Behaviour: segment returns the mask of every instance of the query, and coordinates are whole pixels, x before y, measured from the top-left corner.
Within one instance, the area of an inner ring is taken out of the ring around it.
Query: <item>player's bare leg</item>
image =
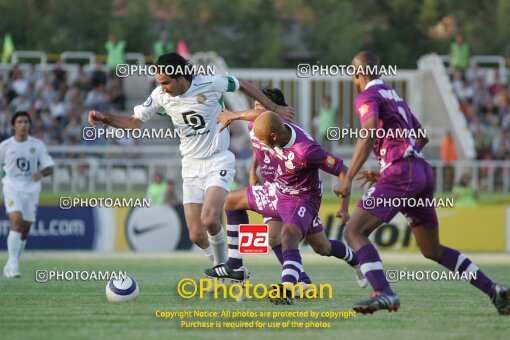
[[[283,264],[282,246],[281,241],[281,231],[283,226],[283,222],[274,220],[269,220],[267,224],[269,228],[268,239],[269,246],[274,250],[275,255],[280,263]]]
[[[306,238],[316,253],[322,256],[333,256],[346,262],[353,268],[358,285],[362,288],[366,287],[368,283],[366,279],[361,271],[357,257],[351,249],[343,242],[339,240],[332,240],[328,239],[324,231],[305,236]]]
[[[459,272],[460,274],[471,275],[475,277],[468,282],[486,294],[487,294],[496,307],[499,313],[503,315],[510,315],[510,291],[505,285],[496,284],[492,281],[468,258],[465,255],[454,249],[440,245],[438,227],[433,228],[421,225],[417,225],[412,230],[420,250],[425,257],[442,265],[452,271]]]
[[[384,272],[381,260],[377,251],[373,245],[369,240],[368,237],[383,221],[372,214],[357,206],[355,210],[347,224],[344,236],[348,244],[355,252],[358,258],[362,272],[371,285],[374,291],[370,299],[358,302],[353,309],[358,312],[365,313],[370,313],[382,309],[387,309],[390,311],[397,311],[400,305],[400,301],[391,289]]]
[[[215,265],[227,262],[226,240],[225,232],[220,222],[220,218],[222,213],[225,200],[228,193],[226,189],[216,186],[212,186],[206,189],[205,197],[200,216],[201,222],[207,231],[209,242],[213,251],[215,259]]]
[[[184,203],[184,208],[186,223],[188,228],[190,240],[204,251],[205,254],[214,265],[214,255],[209,243],[206,230],[202,224],[201,219],[202,204],[194,203]]]
[[[20,276],[19,269],[19,257],[26,243],[26,240],[31,223],[24,221],[21,212],[15,211],[8,214],[11,227],[7,238],[8,260],[3,269],[3,275],[7,278],[14,278]]]

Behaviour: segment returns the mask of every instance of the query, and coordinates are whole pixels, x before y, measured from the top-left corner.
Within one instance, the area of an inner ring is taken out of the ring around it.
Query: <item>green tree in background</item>
[[[156,40],[161,30],[169,30],[171,41],[185,40],[191,52],[213,50],[225,57],[231,67],[291,67],[300,62],[331,64],[347,63],[358,50],[367,49],[376,50],[384,63],[415,68],[418,57],[431,52],[447,54],[453,37],[432,38],[429,30],[446,17],[455,18],[461,33],[470,46],[472,54],[491,54],[508,56],[510,52],[510,0],[384,0],[239,0],[235,2],[224,0],[107,0],[93,2],[82,0],[0,0],[0,38],[10,32],[17,50],[43,50],[49,53],[59,53],[66,50],[86,50],[104,54],[104,44],[110,32],[127,41],[126,51],[150,54],[152,42]]]
[[[355,54],[363,45],[363,36],[365,23],[359,12],[358,14],[355,7],[356,1],[352,0],[339,2],[334,0],[323,0],[325,1],[315,2],[312,6],[312,18],[306,25],[306,38],[307,44],[311,49],[316,59],[322,64],[345,64],[350,62]]]

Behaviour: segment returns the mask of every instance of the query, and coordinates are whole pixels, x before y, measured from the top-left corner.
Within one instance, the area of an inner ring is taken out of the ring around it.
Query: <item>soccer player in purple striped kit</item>
[[[403,207],[379,206],[363,207],[363,200],[367,198],[415,198],[432,199],[434,194],[434,179],[431,167],[423,157],[421,151],[428,139],[398,138],[389,138],[390,133],[385,139],[360,138],[357,142],[348,173],[335,189],[335,193],[342,197],[347,197],[351,194],[352,181],[367,159],[372,149],[380,164],[380,174],[363,172],[359,178],[375,184],[368,189],[347,224],[344,236],[346,240],[358,256],[362,270],[374,291],[369,299],[358,302],[353,309],[364,314],[383,309],[396,312],[400,305],[400,301],[386,279],[379,254],[367,237],[383,222],[389,222],[398,212],[402,212],[410,221],[410,226],[420,250],[425,257],[437,262],[450,270],[462,273],[476,273],[476,279],[471,279],[470,283],[488,295],[500,314],[510,315],[510,291],[506,286],[494,283],[468,258],[458,251],[442,245],[439,240],[438,223],[435,207]],[[410,131],[420,129],[421,125],[402,98],[398,94],[375,75],[357,73],[351,77],[359,93],[355,102],[355,107],[363,129],[374,129]],[[379,57],[371,52],[365,51],[357,54],[351,63],[357,68],[361,66],[365,71],[379,66]]]
[[[356,270],[358,263],[357,259],[343,242],[336,240],[328,240],[323,230],[322,223],[318,215],[322,194],[322,185],[319,175],[319,168],[333,175],[338,176],[346,171],[342,160],[329,154],[298,126],[289,122],[284,122],[271,111],[260,114],[253,124],[252,138],[260,141],[253,146],[266,149],[264,156],[276,161],[276,173],[274,177],[275,186],[267,185],[237,190],[229,194],[226,210],[229,240],[229,258],[228,263],[206,270],[205,274],[210,277],[243,279],[244,275],[237,275],[237,271],[243,274],[242,259],[237,250],[237,233],[239,224],[248,224],[247,208],[268,217],[280,218],[283,222],[281,237],[283,251],[282,284],[280,288],[283,292],[288,284],[295,285],[302,276],[301,256],[298,247],[304,236],[316,252],[324,256],[332,256],[345,260]],[[292,291],[271,301],[276,304],[293,304]],[[345,220],[348,199],[341,202],[341,208],[337,215]],[[357,275],[358,282],[361,287],[366,285],[362,275]]]

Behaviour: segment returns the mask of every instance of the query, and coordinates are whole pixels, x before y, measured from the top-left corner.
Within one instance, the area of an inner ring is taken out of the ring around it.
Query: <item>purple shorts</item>
[[[276,186],[273,184],[266,184],[262,186],[251,186],[247,188],[248,199],[250,210],[254,211],[264,216],[266,221],[272,220],[281,221],[285,224],[295,224],[300,228],[304,235],[309,235],[321,232],[323,231],[323,225],[318,213],[320,206],[309,200],[299,196],[286,196],[278,195]]]
[[[402,212],[410,221],[410,227],[421,225],[434,228],[438,226],[438,221],[435,207],[431,205],[427,206],[416,206],[417,204],[410,206],[406,206],[405,199],[411,198],[416,199],[422,199],[422,202],[434,199],[434,188],[435,184],[432,169],[428,163],[423,159],[415,158],[407,158],[396,161],[392,165],[385,169],[380,178],[373,186],[369,188],[357,205],[359,207],[369,212],[387,223],[391,221],[397,213]]]

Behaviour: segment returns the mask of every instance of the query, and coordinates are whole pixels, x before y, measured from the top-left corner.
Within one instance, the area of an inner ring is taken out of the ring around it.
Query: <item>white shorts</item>
[[[235,158],[232,152],[226,150],[207,159],[189,159],[183,158],[182,163],[183,191],[183,204],[192,203],[203,203],[205,198],[205,193],[209,187],[216,186],[223,188],[229,191],[235,175]]]
[[[7,214],[17,211],[21,212],[24,221],[33,222],[35,221],[36,217],[39,195],[39,192],[29,193],[22,192],[17,190],[10,187],[4,186],[3,188],[4,202]]]

